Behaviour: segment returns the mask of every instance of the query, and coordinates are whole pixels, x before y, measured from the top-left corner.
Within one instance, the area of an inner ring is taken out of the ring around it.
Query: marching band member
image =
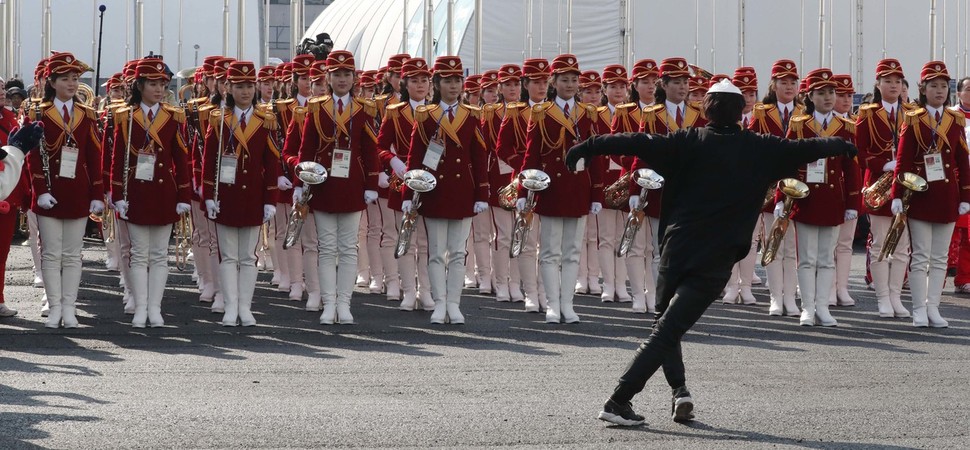
[[[101,148],[102,148],[102,179],[105,186],[110,186],[110,176],[113,144],[114,122],[114,110],[125,106],[126,91],[122,77],[122,73],[116,73],[104,84],[108,92],[107,100],[104,106],[104,112],[99,119],[103,124]],[[110,271],[118,271],[120,267],[119,261],[121,261],[120,250],[120,244],[117,238],[109,241],[108,237],[112,234],[117,235],[117,229],[109,230],[105,229],[102,233],[107,255],[106,260],[106,268]],[[112,221],[111,226],[117,228],[117,221]],[[110,198],[106,198],[106,204],[110,205]],[[107,213],[114,214],[114,210]]]
[[[580,319],[573,309],[574,288],[579,272],[580,246],[584,237],[586,216],[601,212],[603,198],[600,161],[595,159],[589,162],[589,167],[580,167],[574,172],[567,169],[563,160],[568,148],[594,135],[595,107],[575,101],[581,72],[576,57],[570,54],[556,56],[551,65],[554,95],[550,100],[532,107],[532,115],[521,170],[542,169],[552,178],[549,188],[539,193],[535,211],[540,217],[540,271],[546,291],[548,308],[546,314],[546,323],[578,323]],[[526,201],[526,189],[520,185],[516,209],[523,211]]]
[[[621,104],[616,107],[611,128],[612,133],[636,132],[643,129],[643,111],[654,105],[659,75],[659,71],[656,62],[651,59],[643,59],[635,62],[630,79],[630,103]],[[627,275],[629,279],[632,292],[632,313],[655,313],[656,285],[653,270],[647,270],[647,257],[652,263],[654,250],[647,251],[651,233],[648,219],[634,238],[625,261]],[[619,157],[619,162],[624,169],[632,167],[633,157]],[[635,197],[639,202],[639,192],[635,192]],[[611,161],[617,162],[617,158],[610,156]],[[636,202],[629,200],[630,206]],[[623,209],[629,211],[629,206]],[[620,174],[625,174],[626,170]]]
[[[782,138],[787,134],[791,117],[803,114],[803,106],[796,101],[799,79],[795,62],[783,59],[775,62],[772,67],[771,78],[767,93],[762,102],[754,106],[753,117],[747,128],[760,134],[771,134]],[[797,285],[796,252],[794,231],[789,228],[778,250],[779,257],[765,268],[768,278],[770,298],[769,315],[778,316],[785,314],[791,316],[802,315],[795,301]],[[774,222],[775,218],[781,214],[781,204],[777,203],[765,202],[769,203],[763,208],[763,223],[766,237]],[[769,191],[774,192],[775,186],[771,186]]]
[[[791,217],[794,222],[798,260],[798,273],[802,310],[799,325],[813,326],[817,320],[823,326],[836,326],[837,322],[829,312],[829,295],[835,279],[835,252],[840,224],[857,218],[861,185],[859,165],[854,158],[840,155],[817,160],[798,170],[797,179],[808,184],[810,195],[794,202]],[[830,69],[822,68],[811,71],[805,78],[807,94],[805,114],[792,117],[786,136],[789,140],[817,137],[840,137],[851,143],[854,137],[854,122],[837,116],[833,112],[836,96],[836,85]],[[776,201],[783,201],[783,193],[776,191]]]
[[[761,222],[760,216],[752,234],[751,247],[747,256],[734,265],[731,276],[722,299],[723,303],[732,304],[736,303],[739,296],[743,305],[755,305],[757,301],[752,292],[752,288],[757,251],[758,237],[764,226],[757,224]],[[757,77],[753,68],[745,66],[736,69],[731,81],[741,91],[744,98],[745,104],[742,114],[741,124],[742,128],[747,129],[752,119],[754,107],[757,102]]]
[[[465,287],[470,288],[478,287],[479,294],[492,294],[493,286],[491,278],[492,271],[489,245],[492,238],[493,230],[489,214],[475,214],[472,218],[470,238],[466,246],[466,253],[470,256],[467,260],[465,266]],[[482,105],[482,75],[469,75],[464,81],[464,91],[462,95],[462,101],[466,104],[479,109]],[[490,159],[486,153],[486,165],[488,168]]]
[[[955,227],[955,235],[954,239],[958,242],[951,243],[951,247],[955,245],[957,249],[957,268],[954,280],[956,294],[970,294],[970,240],[968,236],[970,225],[970,216],[962,214]],[[958,104],[951,108],[964,115],[965,119],[970,119],[970,77],[964,77],[957,82],[957,92]],[[970,129],[965,127],[965,132],[970,139]]]
[[[127,227],[120,226],[120,221],[115,210],[117,239],[120,257],[119,270],[120,274],[119,283],[123,290],[123,313],[129,315],[133,315],[135,311],[135,302],[130,287],[129,273],[130,269],[131,243]],[[102,165],[108,168],[102,171],[104,176],[103,180],[108,188],[110,194],[111,170],[113,160],[114,136],[115,128],[112,119],[111,130],[105,130],[104,136],[110,136],[111,146],[106,148],[102,143]],[[139,60],[137,59],[126,62],[122,71],[122,77],[126,98],[131,95],[135,80],[135,69]],[[125,107],[124,102],[117,107]],[[107,194],[106,200],[112,199]]]
[[[377,71],[371,70],[365,70],[363,72],[358,80],[359,88],[359,97],[373,100],[376,94],[376,84],[377,86],[376,75]]]
[[[612,276],[609,282],[611,286],[606,286],[606,278],[604,274],[604,284],[600,285],[600,260],[598,256],[598,229],[596,225],[599,213],[586,226],[580,253],[579,272],[576,286],[573,291],[576,293],[599,292],[603,300],[613,301],[614,297],[622,293],[627,295],[625,300],[629,301],[630,297],[626,294],[625,287],[618,289],[614,286]],[[579,94],[575,97],[578,101],[593,106],[597,111],[592,119],[597,134],[608,132],[609,122],[608,113],[605,119],[601,110],[607,108],[602,105],[603,93],[602,84],[598,71],[584,71],[579,77]]]
[[[703,99],[707,92],[708,88],[709,80],[702,76],[697,75],[689,77],[689,91],[687,101],[691,103],[699,103],[703,101]]]
[[[901,65],[896,59],[882,59],[877,65],[873,103],[861,106],[856,121],[856,143],[865,162],[865,187],[870,188],[884,175],[884,189],[876,190],[888,190],[896,164],[895,155],[905,114],[912,107],[901,101],[904,77]],[[892,258],[878,261],[886,237],[893,219],[888,201],[882,207],[874,209],[866,205],[871,226],[870,268],[879,308],[879,317],[909,318],[910,314],[903,305],[900,298],[909,261],[909,233],[902,233]]]
[[[225,311],[222,321],[222,326],[236,326],[238,321],[244,326],[256,326],[251,308],[257,273],[255,252],[258,244],[260,225],[274,216],[278,193],[277,182],[279,175],[279,154],[271,133],[277,126],[274,115],[254,107],[256,71],[252,61],[232,61],[227,72],[228,89],[226,97],[226,106],[210,113],[210,127],[206,135],[203,170],[203,197],[208,217],[216,222],[220,256],[220,275]]]
[[[81,276],[81,252],[83,235],[88,215],[92,213],[97,214],[103,211],[103,182],[99,168],[101,151],[95,130],[96,115],[93,109],[74,101],[79,75],[90,69],[70,53],[59,52],[49,58],[46,65],[43,103],[39,105],[42,118],[28,116],[30,121],[41,120],[45,128],[45,137],[38,151],[29,153],[27,158],[33,196],[31,208],[38,216],[45,290],[50,309],[45,327],[58,328],[62,323],[66,329],[78,327],[75,303]]]
[[[280,259],[278,251],[280,247],[275,238],[278,224],[275,217],[263,225],[265,229],[265,234],[261,231],[257,268],[267,268],[267,263],[271,263],[273,274],[270,284],[278,287],[282,274]],[[255,102],[259,108],[272,111],[272,106],[275,101],[275,66],[268,65],[260,68],[257,72],[257,98]],[[262,242],[265,236],[267,242]],[[265,254],[268,249],[269,255]]]
[[[441,56],[436,59],[433,72],[433,96],[431,104],[418,107],[415,111],[415,120],[409,150],[407,166],[409,170],[418,169],[429,170],[439,181],[435,189],[422,195],[420,211],[425,225],[428,243],[428,269],[431,282],[431,294],[435,304],[431,319],[431,324],[442,324],[447,320],[454,324],[464,324],[464,318],[459,309],[464,275],[465,250],[473,216],[488,210],[488,187],[486,150],[479,127],[480,109],[459,102],[463,84],[463,72],[461,60],[456,56]],[[407,214],[413,207],[409,190],[405,187],[405,199],[402,204],[402,211]]]
[[[509,253],[514,218],[513,213],[502,208],[499,202],[498,191],[510,183],[515,170],[499,154],[499,133],[504,119],[508,114],[508,108],[518,100],[521,89],[521,69],[518,65],[505,64],[497,72],[487,71],[484,76],[483,87],[483,97],[488,97],[496,86],[497,99],[495,103],[487,103],[482,110],[482,134],[485,141],[486,149],[490,149],[489,161],[490,209],[490,217],[495,233],[493,244],[491,249],[492,280],[497,302],[523,301],[518,261],[512,262]]]
[[[38,219],[37,214],[28,206],[27,210],[28,232],[28,244],[31,250],[34,274],[33,287],[38,288],[44,288],[42,265],[42,256],[40,246]],[[21,109],[18,114],[18,119],[26,120],[33,113],[27,110],[29,106],[36,105],[42,102],[44,75],[47,59],[40,60],[36,66],[34,73],[34,85],[28,93],[28,98],[21,105]],[[42,296],[41,317],[47,317],[49,312],[49,304],[46,293]],[[26,159],[21,172],[29,172],[26,168]],[[32,183],[28,177],[28,192]]]
[[[360,248],[360,257],[358,262],[360,266],[366,263],[369,276],[367,287],[372,294],[384,294],[385,279],[384,264],[380,250],[382,224],[379,200],[367,204],[360,225],[361,229],[359,241],[364,243]],[[374,100],[377,82],[374,76],[377,71],[362,71],[358,79],[358,97],[365,100]],[[375,134],[379,123],[376,116],[372,128]]]
[[[846,220],[839,226],[839,231],[835,253],[836,278],[833,284],[829,299],[829,306],[854,306],[855,302],[848,290],[848,281],[851,268],[852,247],[858,218]],[[835,105],[833,110],[835,115],[851,120],[854,126],[856,118],[851,115],[854,90],[851,77],[847,74],[833,74],[832,79],[836,84],[836,96]],[[857,211],[862,211],[861,196],[856,196],[858,203],[852,207]],[[862,167],[857,163],[859,180],[862,180]]]
[[[326,78],[333,95],[316,97],[310,100],[301,144],[299,148],[299,161],[315,161],[327,169],[329,176],[324,184],[313,187],[303,187],[299,180],[293,194],[294,205],[306,189],[314,189],[314,194],[309,204],[315,219],[319,258],[318,267],[322,290],[323,312],[320,318],[320,324],[350,324],[355,323],[349,307],[354,288],[354,279],[357,274],[357,245],[361,216],[367,205],[376,202],[378,162],[376,150],[376,135],[373,128],[377,105],[372,101],[353,97],[350,91],[355,82],[355,64],[353,55],[349,51],[335,50],[330,52],[325,64]]]
[[[893,184],[891,209],[895,215],[906,211],[912,250],[909,283],[912,299],[912,317],[914,327],[946,328],[949,323],[939,314],[939,306],[946,276],[948,250],[954,226],[959,216],[970,213],[970,160],[964,133],[965,119],[962,113],[945,107],[950,97],[949,86],[950,77],[943,61],[930,61],[923,66],[920,76],[918,108],[906,113],[896,156],[895,176],[910,172],[923,177],[929,186],[924,192],[912,192],[907,212],[902,199],[905,187],[897,183]]]
[[[180,130],[185,121],[184,110],[161,102],[170,79],[161,60],[143,59],[135,68],[135,82],[127,106],[117,110],[114,115],[113,159],[111,173],[111,196],[117,212],[127,228],[131,247],[128,279],[135,305],[132,327],[144,328],[147,320],[153,328],[165,325],[161,312],[161,304],[168,277],[168,246],[173,224],[191,210],[191,177],[188,167],[188,153]]]
[[[545,102],[549,85],[550,65],[547,60],[540,58],[531,58],[524,61],[522,68],[521,82],[522,88],[520,102],[506,103],[506,113],[500,125],[496,151],[499,158],[513,168],[521,168],[526,152],[528,127],[532,120],[533,106]],[[540,308],[547,308],[543,287],[538,276],[538,233],[530,232],[523,240],[521,253],[513,264],[517,264],[520,277],[520,286],[510,285],[510,295],[513,302],[519,301],[524,293],[524,308],[526,312],[540,313]],[[541,221],[541,216],[535,215],[532,226],[533,230],[540,228],[535,221]],[[511,174],[513,178],[517,176],[519,169]]]

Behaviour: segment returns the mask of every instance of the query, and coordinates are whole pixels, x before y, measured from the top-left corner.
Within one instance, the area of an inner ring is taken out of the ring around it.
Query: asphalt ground
[[[546,325],[541,315],[522,312],[522,303],[500,303],[467,289],[462,304],[466,325],[429,325],[429,312],[402,312],[381,296],[358,292],[352,300],[356,325],[319,326],[318,316],[269,286],[271,272],[261,272],[254,308],[259,325],[253,328],[224,328],[199,298],[189,274],[173,271],[163,305],[165,328],[134,330],[122,309],[116,273],[105,271],[103,246],[88,240],[78,310],[81,327],[75,330],[45,330],[39,309],[42,290],[33,287],[28,247],[14,246],[7,264],[6,301],[21,314],[0,321],[0,448],[435,448],[744,448],[887,448],[970,449],[970,299],[953,296],[950,282],[941,312],[951,323],[948,329],[915,329],[907,319],[878,319],[873,293],[861,285],[864,254],[856,251],[851,291],[859,306],[833,309],[838,328],[798,327],[796,318],[767,317],[767,290],[756,286],[760,306],[713,305],[685,339],[684,353],[697,419],[686,425],[670,421],[670,389],[659,373],[633,403],[649,424],[636,428],[614,428],[594,418],[641,340],[646,337],[651,319],[630,313],[628,304],[602,303],[595,296],[578,296],[576,308],[584,322],[574,325]]]

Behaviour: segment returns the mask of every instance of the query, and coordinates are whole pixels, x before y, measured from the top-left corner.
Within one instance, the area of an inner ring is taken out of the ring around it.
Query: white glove
[[[526,205],[526,199],[524,198],[518,198],[516,201],[516,210],[520,212],[524,212]]]
[[[366,204],[372,204],[376,202],[378,198],[378,194],[376,191],[370,190],[365,190],[364,193],[364,200]]]
[[[45,193],[38,196],[37,200],[37,204],[40,208],[49,210],[58,203],[50,193]]]
[[[99,214],[103,212],[105,208],[105,206],[103,202],[99,200],[91,200],[89,208],[89,212],[93,214]]]
[[[186,203],[177,203],[176,208],[176,212],[179,216],[180,215],[187,213],[191,211],[191,205]]]
[[[784,203],[782,202],[777,202],[774,208],[773,213],[773,214],[776,219],[781,217],[783,215],[784,209]]]
[[[284,176],[279,176],[277,181],[279,190],[282,191],[288,190],[293,188],[293,186],[289,179],[288,179]]]
[[[219,212],[219,205],[213,200],[206,200],[205,203],[206,208],[209,219],[214,220]]]
[[[961,202],[959,205],[958,210],[959,215],[964,215],[970,212],[970,203],[965,202]]]
[[[402,212],[406,214],[409,214],[412,210],[412,201],[410,200],[404,200],[402,203]]]
[[[114,206],[115,210],[117,211],[121,219],[128,220],[127,213],[128,207],[128,203],[124,200],[120,200],[116,202],[115,201]]]
[[[895,170],[896,165],[896,161],[895,160],[887,162],[884,166],[883,169],[884,172],[891,172]]]
[[[858,211],[853,209],[847,209],[845,212],[844,217],[844,221],[848,222],[849,221],[854,220],[858,218]]]
[[[378,176],[378,186],[383,189],[385,189],[389,187],[389,176],[384,172],[380,172]]]
[[[395,156],[390,160],[390,164],[392,169],[399,177],[403,178],[404,174],[407,170],[407,168],[405,164],[402,160]]]
[[[107,206],[108,207],[112,209],[116,209],[115,208],[114,202],[111,200],[111,196],[110,193],[105,196],[105,203]]]
[[[473,211],[475,214],[479,214],[486,211],[488,208],[488,203],[486,202],[482,202],[478,201],[480,202],[475,202],[473,207]]]
[[[638,208],[640,200],[640,196],[638,195],[630,195],[629,200],[629,209],[634,210]]]
[[[271,218],[275,216],[276,212],[276,206],[269,204],[265,204],[264,206],[263,223],[268,222]]]
[[[893,199],[892,203],[891,204],[891,210],[892,214],[899,214],[903,212],[903,205],[901,199]]]
[[[590,214],[596,215],[597,214],[602,210],[602,204],[599,202],[592,202],[590,210]]]
[[[298,204],[300,199],[301,199],[303,191],[303,187],[295,187],[294,190],[292,198],[293,204],[294,205]]]

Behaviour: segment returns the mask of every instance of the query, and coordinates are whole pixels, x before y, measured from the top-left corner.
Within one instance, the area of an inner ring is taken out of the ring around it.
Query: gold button
[[[242,185],[241,189],[245,190],[246,189],[246,185]]]
[[[948,168],[951,166],[949,164],[945,164],[945,167]]]
[[[829,188],[833,188],[834,190],[834,186],[835,185],[831,184],[830,183]]]
[[[460,158],[456,158],[456,163],[461,163],[461,159]]]
[[[945,182],[948,183],[949,181],[949,179],[945,179]]]
[[[557,157],[556,160],[557,162],[561,161],[561,157]]]
[[[830,174],[834,174],[836,172],[834,170],[830,170]]]
[[[561,173],[557,173],[556,175],[557,177],[561,177]]]
[[[243,170],[242,172],[243,174],[247,174],[248,172],[247,170]]]
[[[456,178],[460,178],[461,175],[460,174],[456,174]]]
[[[158,167],[163,167],[163,164],[162,163],[158,163]]]
[[[165,181],[162,179],[160,179],[158,180],[159,184],[161,184]]]

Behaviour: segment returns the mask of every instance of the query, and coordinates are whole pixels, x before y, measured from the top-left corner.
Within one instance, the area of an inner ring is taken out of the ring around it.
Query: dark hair
[[[805,114],[810,115],[812,115],[815,111],[815,107],[814,103],[811,99],[810,97],[810,93],[806,93],[804,97],[804,104],[806,108],[805,110]]]
[[[527,77],[523,77],[520,84],[520,101],[525,102],[529,102],[531,98],[528,91],[528,86],[533,80]]]
[[[663,75],[657,82],[655,94],[655,104],[661,104],[665,102],[667,98],[666,92],[663,85],[671,80],[671,77],[667,75]],[[639,94],[637,98],[639,102]]]
[[[231,109],[235,107],[235,100],[230,92],[227,90],[226,96],[225,99],[225,107]]]
[[[553,74],[547,89],[546,101],[554,101],[557,96],[557,92],[555,86],[556,81],[557,81],[560,74]]]
[[[442,78],[439,74],[434,74],[432,77],[432,97],[431,104],[434,105],[441,103],[440,83]]]
[[[736,125],[740,122],[745,104],[744,96],[730,93],[710,93],[705,96],[703,103],[705,116],[711,124],[721,126],[732,125]]]
[[[970,77],[964,77],[959,80],[957,84],[957,91],[962,91],[965,86],[966,82],[970,82]]]
[[[919,90],[917,103],[921,107],[926,107],[926,97],[924,91],[928,81],[921,81],[918,85],[918,90]],[[950,105],[950,98],[949,83],[947,83],[947,95],[944,102],[943,107],[946,107]]]
[[[142,101],[142,93],[141,89],[143,89],[146,81],[147,80],[143,78],[139,78],[133,83],[130,95],[128,99],[127,104],[132,106],[140,104]]]
[[[762,99],[762,103],[767,104],[773,104],[778,102],[776,91],[776,87],[775,89],[777,79],[771,79],[766,94]],[[798,94],[797,93],[795,97],[792,102],[797,106],[803,103]]]
[[[45,102],[52,101],[56,95],[56,91],[52,85],[58,78],[63,77],[69,75],[67,72],[62,74],[52,74],[44,83],[44,88],[43,101]],[[76,94],[72,99],[76,101],[78,100]]]
[[[14,79],[7,80],[4,85],[4,90],[6,90],[14,87],[18,87],[21,89],[25,89],[25,85],[24,85],[23,81],[17,78],[12,78]]]
[[[400,97],[401,101],[405,102],[409,102],[410,98],[409,93],[407,89],[407,83],[410,77],[402,77],[400,81]]]

